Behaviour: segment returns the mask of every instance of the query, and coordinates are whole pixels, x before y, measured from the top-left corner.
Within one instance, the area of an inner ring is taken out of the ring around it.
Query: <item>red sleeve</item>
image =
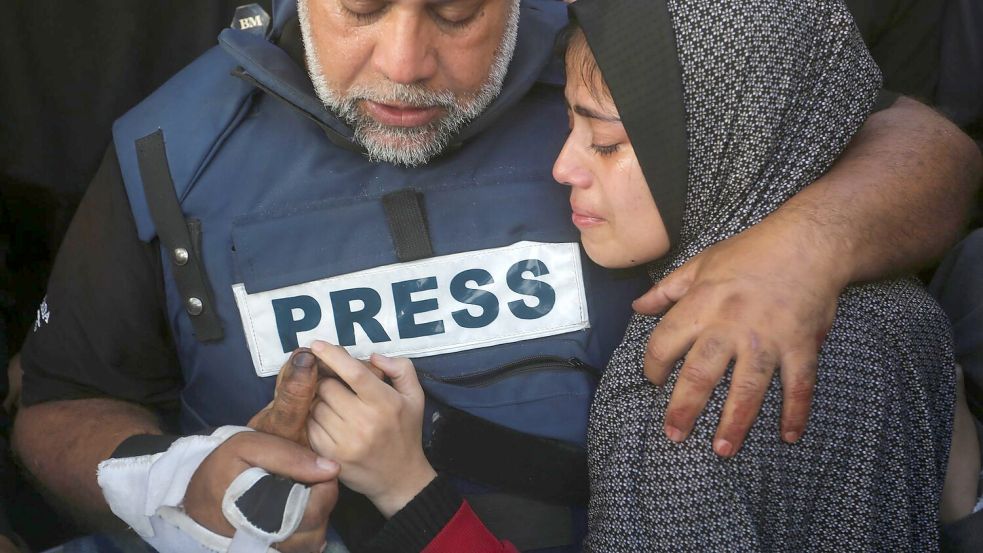
[[[422,553],[458,553],[465,551],[472,553],[518,553],[517,549],[507,541],[499,541],[483,524],[465,500],[459,509],[447,524],[427,546]]]

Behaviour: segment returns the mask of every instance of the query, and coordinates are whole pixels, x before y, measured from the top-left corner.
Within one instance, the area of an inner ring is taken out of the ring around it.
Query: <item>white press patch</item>
[[[590,326],[578,244],[521,242],[506,247],[469,252],[390,265],[248,295],[243,284],[235,284],[233,288],[256,372],[260,376],[276,375],[294,349],[318,339],[345,346],[354,357],[365,359],[373,352],[386,355],[419,357],[442,354],[566,333]]]

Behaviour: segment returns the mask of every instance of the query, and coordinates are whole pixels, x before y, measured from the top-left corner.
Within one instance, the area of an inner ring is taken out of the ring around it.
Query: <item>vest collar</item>
[[[235,74],[268,94],[292,106],[321,127],[332,141],[345,148],[362,151],[361,147],[354,143],[352,130],[325,107],[317,97],[304,67],[296,61],[281,47],[262,37],[232,28],[223,31],[219,37],[220,46],[240,64]],[[562,3],[548,0],[524,0],[520,6],[520,21],[515,51],[500,94],[479,117],[462,130],[454,143],[458,145],[481,132],[522,99],[538,81],[562,86],[562,74],[554,53],[555,36],[566,22],[566,15]],[[269,35],[274,41],[283,35],[288,26],[297,24],[296,0],[279,0],[274,3],[273,29]]]

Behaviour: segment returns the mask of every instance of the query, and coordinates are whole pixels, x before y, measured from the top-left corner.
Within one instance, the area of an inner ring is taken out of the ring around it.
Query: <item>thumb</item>
[[[687,293],[695,277],[696,265],[688,262],[660,281],[644,294],[632,302],[632,308],[637,312],[644,315],[657,315],[667,311]]]
[[[267,435],[261,432],[246,432],[237,446],[237,456],[249,465],[262,468],[268,472],[292,479],[308,485],[324,482],[337,478],[341,466],[335,461],[320,457],[310,449],[283,438]]]
[[[268,431],[281,436],[291,436],[304,428],[317,387],[318,374],[316,357],[306,348],[301,348],[296,351],[282,368],[277,382],[270,414],[273,427]]]
[[[373,354],[371,357],[372,364],[379,368],[392,382],[394,388],[402,395],[414,397],[422,395],[422,388],[419,383],[414,365],[409,359],[403,358],[392,358],[379,354]]]

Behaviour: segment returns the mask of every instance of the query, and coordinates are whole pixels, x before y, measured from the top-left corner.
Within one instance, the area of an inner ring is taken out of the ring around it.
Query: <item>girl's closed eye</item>
[[[605,145],[592,143],[590,147],[595,153],[603,157],[611,156],[618,151],[621,145],[620,143],[609,144]]]

